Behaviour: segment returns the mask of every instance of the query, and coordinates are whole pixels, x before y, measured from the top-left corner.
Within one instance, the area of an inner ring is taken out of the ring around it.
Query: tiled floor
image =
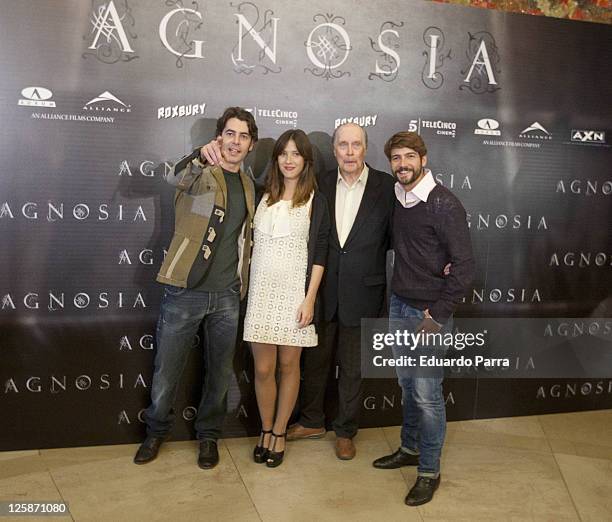
[[[442,483],[432,503],[414,509],[404,505],[403,498],[416,477],[414,468],[384,471],[372,468],[371,461],[397,448],[399,427],[363,429],[356,439],[358,454],[353,461],[338,461],[333,454],[334,437],[330,434],[324,439],[289,443],[284,464],[276,470],[252,463],[251,454],[255,439],[226,439],[220,444],[221,464],[212,471],[203,471],[196,466],[197,442],[166,442],[157,460],[142,467],[131,463],[137,445],[112,446],[0,453],[0,500],[63,500],[69,503],[73,521],[165,520],[240,521],[346,521],[525,520],[559,521],[563,520],[612,521],[612,410],[602,411],[449,423],[442,463]],[[70,517],[54,517],[41,520],[70,520]]]

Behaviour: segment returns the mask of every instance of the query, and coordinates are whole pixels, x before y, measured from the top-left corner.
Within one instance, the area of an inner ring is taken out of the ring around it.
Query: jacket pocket
[[[365,286],[375,286],[382,285],[386,284],[386,278],[385,274],[375,274],[377,275],[372,275],[366,276],[363,278],[363,282]]]
[[[201,194],[192,196],[193,200],[192,201],[191,212],[200,216],[209,218],[212,214],[214,208],[215,202],[215,192],[206,192]]]

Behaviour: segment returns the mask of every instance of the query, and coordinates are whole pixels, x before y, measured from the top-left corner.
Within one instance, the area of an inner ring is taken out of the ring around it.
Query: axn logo
[[[571,141],[577,142],[590,143],[599,143],[601,144],[606,143],[605,135],[605,131],[583,130],[571,130]]]

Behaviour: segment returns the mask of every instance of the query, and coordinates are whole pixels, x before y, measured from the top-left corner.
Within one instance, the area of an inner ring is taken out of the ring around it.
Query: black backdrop
[[[152,368],[154,327],[162,289],[153,281],[173,229],[172,192],[163,179],[169,163],[212,137],[215,119],[227,105],[241,105],[253,110],[263,138],[246,162],[255,179],[264,177],[273,140],[288,127],[304,128],[318,148],[318,168],[332,168],[330,135],[337,124],[353,120],[365,126],[371,140],[367,160],[376,168],[388,170],[382,147],[388,136],[400,129],[419,130],[428,144],[430,165],[437,180],[455,192],[468,210],[478,274],[458,315],[502,317],[572,317],[567,328],[554,333],[566,337],[594,318],[610,317],[612,284],[610,123],[612,114],[611,27],[424,2],[388,0],[371,4],[348,0],[290,3],[277,1],[235,2],[114,0],[110,1],[4,0],[0,20],[0,361],[1,450],[138,441],[144,431],[138,415],[148,402]],[[445,382],[450,420],[612,407],[612,379],[488,379],[475,377]],[[258,424],[248,349],[241,345],[237,352],[225,432],[229,437],[253,432]],[[400,423],[400,392],[394,380],[366,380],[361,425],[376,426]],[[177,405],[180,415],[173,437],[189,438],[202,368],[196,341]]]

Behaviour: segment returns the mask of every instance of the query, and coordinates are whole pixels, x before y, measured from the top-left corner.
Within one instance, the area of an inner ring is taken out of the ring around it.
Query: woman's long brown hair
[[[289,141],[293,140],[298,151],[304,160],[304,168],[300,174],[294,195],[292,199],[292,206],[295,208],[303,205],[307,203],[311,194],[316,187],[312,146],[306,134],[301,129],[287,130],[279,137],[274,146],[272,154],[273,163],[266,180],[265,191],[268,195],[267,205],[270,206],[276,203],[281,199],[284,189],[284,178],[278,164],[279,157],[286,147]]]

